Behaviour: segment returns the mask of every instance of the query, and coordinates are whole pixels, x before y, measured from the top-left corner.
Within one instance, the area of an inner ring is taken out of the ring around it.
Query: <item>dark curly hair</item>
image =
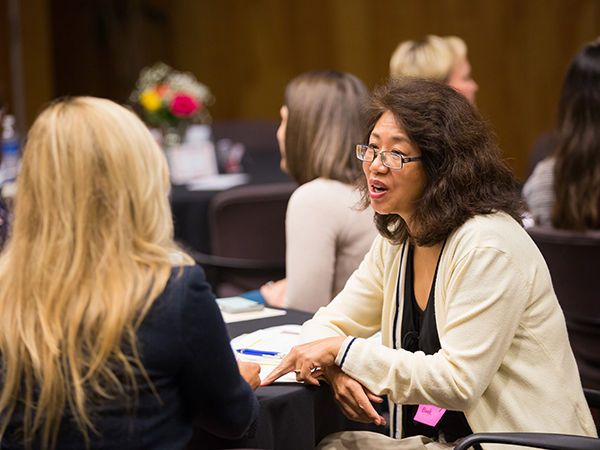
[[[475,215],[504,211],[520,223],[524,207],[516,189],[515,177],[503,159],[496,138],[489,125],[478,110],[462,95],[452,88],[440,82],[405,77],[391,79],[374,90],[366,112],[368,128],[364,140],[366,144],[379,118],[388,110],[393,114],[399,126],[421,153],[423,168],[427,177],[426,186],[422,195],[416,202],[413,218],[419,229],[411,235],[405,221],[397,214],[382,215],[375,212],[375,220],[379,233],[396,245],[409,239],[421,246],[430,246],[444,241],[449,234]],[[370,203],[367,183],[363,181],[359,185],[363,195],[363,204],[366,208]]]

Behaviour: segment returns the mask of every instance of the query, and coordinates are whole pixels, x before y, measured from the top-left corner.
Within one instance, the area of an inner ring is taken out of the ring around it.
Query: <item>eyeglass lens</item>
[[[357,148],[357,154],[358,158],[366,162],[373,162],[378,153],[382,159],[382,163],[386,166],[392,168],[402,168],[404,162],[402,156],[387,151],[377,152],[372,148],[368,146],[364,145],[358,145]]]

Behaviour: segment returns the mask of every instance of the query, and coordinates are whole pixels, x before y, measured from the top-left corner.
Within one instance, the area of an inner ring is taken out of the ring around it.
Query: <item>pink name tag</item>
[[[439,421],[443,415],[446,411],[446,409],[441,408],[431,405],[419,405],[417,412],[414,417],[414,420],[420,422],[429,426],[436,426]]]

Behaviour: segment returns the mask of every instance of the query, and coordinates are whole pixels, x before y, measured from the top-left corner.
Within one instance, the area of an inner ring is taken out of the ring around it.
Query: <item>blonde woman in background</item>
[[[461,38],[453,36],[441,37],[433,35],[429,35],[419,41],[407,40],[398,45],[390,60],[390,75],[395,76],[410,76],[422,78],[427,78],[442,82],[453,87],[464,95],[471,103],[475,104],[475,95],[479,88],[477,84],[471,77],[471,67],[467,57],[467,46]]]
[[[166,158],[143,123],[131,112],[109,100],[84,97],[57,102],[44,111],[32,126],[24,153],[16,201],[14,231],[0,260],[0,349],[1,353],[0,448],[55,448],[184,449],[191,436],[193,420],[209,431],[224,437],[237,438],[246,434],[257,417],[258,403],[253,391],[260,381],[256,364],[240,364],[241,375],[229,344],[227,331],[202,270],[175,246],[168,194],[170,187]]]
[[[361,138],[363,131],[361,107],[368,98],[369,92],[363,82],[353,75],[332,70],[306,72],[294,78],[286,87],[285,102],[280,111],[282,120],[277,135],[282,156],[281,167],[301,186],[291,195],[286,214],[286,279],[261,287],[261,294],[269,304],[310,312],[314,312],[326,305],[340,292],[369,249],[377,233],[372,218],[372,211],[359,211],[356,207],[361,197],[355,190],[355,183],[361,175],[361,168],[354,155],[354,146]]]

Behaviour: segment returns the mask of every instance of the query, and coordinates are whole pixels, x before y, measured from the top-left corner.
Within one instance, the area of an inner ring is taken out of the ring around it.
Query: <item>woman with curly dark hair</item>
[[[444,84],[433,81],[406,79],[392,80],[373,93],[368,114],[370,127],[364,143],[355,148],[366,178],[361,182],[366,201],[374,208],[380,234],[361,265],[338,296],[304,325],[300,339],[307,343],[297,346],[262,383],[267,385],[282,374],[295,369],[297,378],[316,385],[318,375],[325,375],[342,410],[350,419],[382,425],[384,421],[368,400],[382,402],[381,395],[387,394],[390,402],[392,438],[369,432],[346,432],[327,437],[318,448],[449,448],[454,442],[476,431],[541,431],[596,436],[595,427],[585,401],[564,320],[543,257],[520,223],[522,209],[511,170],[503,162],[494,135],[480,113],[461,95]],[[367,339],[379,330],[383,346]],[[402,443],[395,439],[410,437]]]

